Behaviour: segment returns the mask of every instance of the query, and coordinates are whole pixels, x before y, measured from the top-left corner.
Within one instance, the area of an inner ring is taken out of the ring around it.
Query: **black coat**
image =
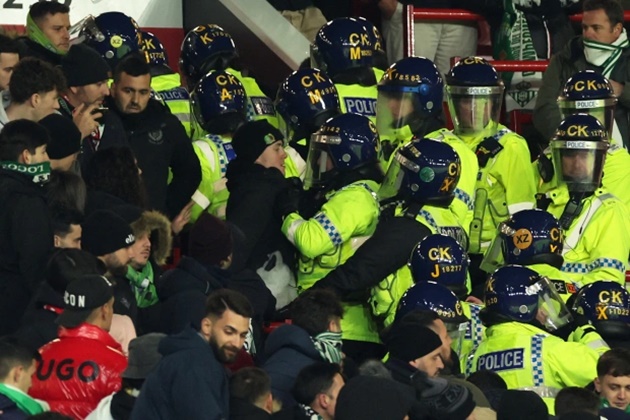
[[[189,201],[201,181],[201,166],[190,141],[180,121],[170,113],[169,109],[156,100],[151,99],[143,112],[136,114],[124,114],[117,109],[113,100],[108,100],[108,105],[121,119],[130,145],[138,162],[149,198],[149,206],[167,215],[170,219],[174,218]],[[168,184],[169,167],[172,173],[172,180]]]
[[[61,61],[63,56],[46,48],[27,37],[19,37],[17,40],[20,58],[33,57],[47,62],[55,66],[61,66]]]
[[[19,341],[33,349],[37,350],[45,344],[57,338],[58,326],[55,321],[64,306],[63,295],[52,288],[47,282],[43,282],[35,295],[22,319],[21,326],[19,330],[14,334]]]
[[[15,172],[0,169],[0,336],[14,331],[18,328],[20,320],[31,298],[43,278],[48,257],[53,247],[53,233],[44,188],[32,182],[31,178]]]

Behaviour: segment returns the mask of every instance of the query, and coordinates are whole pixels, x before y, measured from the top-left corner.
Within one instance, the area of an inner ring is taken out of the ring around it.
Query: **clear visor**
[[[446,89],[450,114],[453,122],[455,132],[459,134],[470,135],[477,135],[487,130],[492,132],[496,130],[500,119],[503,93],[503,86],[485,87],[469,87],[447,86]]]
[[[448,334],[452,341],[451,348],[457,353],[458,357],[461,357],[463,353],[463,345],[465,338],[466,332],[469,326],[469,322],[463,322],[461,323],[445,323],[447,330]]]
[[[310,43],[310,67],[321,70],[323,72],[327,72],[327,67],[319,52],[318,48],[315,43]]]
[[[311,136],[304,183],[304,188],[308,190],[312,188],[319,188],[325,185],[330,179],[333,169],[335,169],[334,162],[330,154],[328,146],[330,144],[337,145],[341,143],[341,138],[338,136],[327,135],[316,133]]]
[[[553,140],[551,143],[554,168],[560,182],[566,183],[569,190],[577,192],[582,191],[593,191],[600,187],[603,173],[603,167],[608,147],[608,142],[600,141],[575,141]]]
[[[570,101],[563,98],[559,98],[558,103],[560,109],[563,116],[564,117],[577,113],[586,113],[593,116],[599,120],[606,128],[609,138],[613,137],[612,136],[614,120],[614,112],[617,101],[617,98],[612,98],[596,100]]]
[[[502,221],[498,227],[498,232],[488,248],[480,265],[480,269],[488,273],[492,273],[497,269],[505,265],[505,253],[506,244],[505,246],[506,237],[510,237],[514,235],[515,231]]]
[[[88,15],[82,19],[71,26],[69,31],[70,41],[71,45],[82,43],[89,37],[99,42],[105,41],[105,36],[98,28],[92,15]]]
[[[414,136],[409,126],[409,121],[415,117],[416,111],[414,105],[417,100],[417,93],[414,92],[412,87],[406,89],[403,87],[397,87],[396,91],[384,90],[384,86],[380,86],[378,93],[377,102],[376,123],[378,132],[382,141],[390,141],[394,147],[409,140]]]
[[[403,181],[405,174],[404,167],[412,171],[418,173],[420,169],[418,165],[404,157],[400,152],[396,152],[393,159],[390,164],[384,179],[378,192],[379,200],[384,201],[393,198],[397,196]]]
[[[293,130],[291,129],[289,124],[285,121],[284,117],[278,112],[276,112],[276,116],[278,124],[278,129],[283,135],[285,139],[292,139],[293,134]]]
[[[525,292],[529,295],[538,295],[539,300],[538,305],[538,311],[535,318],[549,331],[555,331],[573,321],[573,318],[568,308],[548,278],[544,277],[537,282],[527,287]]]

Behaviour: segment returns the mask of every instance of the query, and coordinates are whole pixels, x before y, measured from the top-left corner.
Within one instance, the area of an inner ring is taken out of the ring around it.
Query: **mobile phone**
[[[96,108],[90,113],[94,114],[99,113],[103,114],[99,118],[95,119],[99,124],[103,124],[103,120],[105,116],[109,109],[110,108],[102,106],[97,108]]]

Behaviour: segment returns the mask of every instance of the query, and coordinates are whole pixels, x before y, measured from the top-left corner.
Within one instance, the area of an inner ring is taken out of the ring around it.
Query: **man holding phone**
[[[82,138],[81,151],[79,159],[82,168],[85,168],[91,157],[99,148],[106,148],[114,146],[128,146],[127,137],[121,121],[114,113],[107,112],[107,108],[103,107],[103,102],[110,93],[108,82],[110,69],[106,61],[100,56],[98,52],[83,44],[72,45],[67,55],[63,57],[61,67],[67,82],[67,89],[60,99],[60,110],[63,115],[72,119],[81,133]]]

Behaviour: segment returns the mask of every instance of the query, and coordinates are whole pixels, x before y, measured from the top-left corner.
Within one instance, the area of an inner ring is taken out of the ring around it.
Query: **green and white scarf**
[[[136,298],[137,304],[139,308],[145,308],[157,304],[159,301],[154,280],[154,274],[151,262],[147,262],[147,264],[143,267],[141,271],[137,271],[129,265],[126,277],[130,282]]]
[[[48,406],[45,402],[34,399],[27,394],[20,390],[2,383],[0,383],[0,394],[3,394],[16,404],[19,410],[29,415],[35,415],[49,410]]]
[[[584,46],[584,52],[587,62],[593,65],[603,68],[602,74],[606,77],[609,77],[624,49],[628,48],[630,46],[625,29],[623,29],[619,37],[612,44],[608,44],[586,39],[583,40]]]
[[[50,166],[50,162],[44,162],[30,165],[12,161],[0,161],[0,167],[6,170],[20,173],[25,175],[31,177],[33,182],[40,185],[47,183],[50,179],[50,175],[51,171]]]
[[[27,16],[27,22],[26,29],[28,38],[52,52],[57,54],[64,55],[68,52],[64,51],[58,49],[49,39],[38,26],[32,18],[29,12]]]
[[[331,363],[340,363],[342,359],[342,354],[341,350],[342,342],[342,332],[333,332],[327,331],[322,333],[321,333],[314,337],[311,337],[315,347],[322,357],[325,360]]]

